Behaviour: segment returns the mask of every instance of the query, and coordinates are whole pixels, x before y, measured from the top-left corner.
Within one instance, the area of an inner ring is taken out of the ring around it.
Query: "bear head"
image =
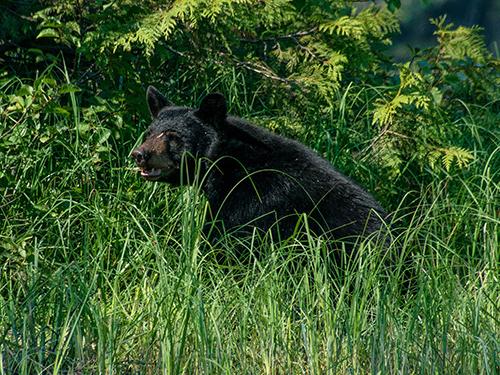
[[[147,90],[147,101],[152,118],[152,122],[145,134],[144,142],[138,147],[132,151],[131,156],[135,161],[140,170],[140,174],[145,180],[167,182],[175,185],[186,184],[193,180],[196,160],[202,158],[209,158],[220,137],[219,128],[224,124],[227,113],[227,105],[224,97],[218,93],[209,94],[203,99],[198,109],[176,106],[171,103],[153,86],[149,86]]]

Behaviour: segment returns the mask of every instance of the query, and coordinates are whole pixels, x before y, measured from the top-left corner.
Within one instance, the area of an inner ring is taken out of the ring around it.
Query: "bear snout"
[[[135,161],[138,166],[141,167],[145,165],[150,156],[148,152],[143,149],[139,147],[134,150],[131,154],[131,156]]]

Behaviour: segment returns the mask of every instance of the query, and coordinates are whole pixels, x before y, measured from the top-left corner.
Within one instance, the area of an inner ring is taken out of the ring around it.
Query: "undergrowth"
[[[457,120],[474,158],[466,169],[428,168],[412,187],[395,185],[397,199],[385,203],[394,211],[395,242],[388,253],[371,242],[362,243],[345,269],[325,263],[326,244],[314,237],[294,238],[279,244],[265,239],[237,245],[247,254],[244,261],[235,252],[233,239],[213,248],[201,238],[205,202],[194,188],[172,189],[165,185],[140,181],[127,154],[140,139],[141,128],[136,130],[135,138],[122,138],[107,131],[106,122],[96,109],[82,108],[63,68],[55,73],[67,86],[56,84],[43,75],[35,81],[5,80],[2,84],[1,162],[0,247],[0,374],[65,373],[249,373],[451,373],[473,373],[494,374],[498,366],[499,147],[498,134],[476,117],[472,109]],[[380,173],[362,158],[340,158],[342,133],[337,139],[321,138],[312,146],[372,188]],[[25,106],[46,106],[16,118],[8,108],[13,98],[36,88],[68,106],[70,117],[41,94]],[[409,269],[413,278],[411,290],[404,292],[400,282]],[[387,267],[387,257],[395,255],[396,267]],[[230,262],[217,262],[219,252],[228,255]],[[273,123],[272,115],[260,116],[262,123]],[[349,144],[350,150],[363,149],[363,145]]]

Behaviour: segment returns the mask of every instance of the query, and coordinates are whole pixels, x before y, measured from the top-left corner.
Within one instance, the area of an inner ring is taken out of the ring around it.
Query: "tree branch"
[[[276,75],[276,74],[266,67],[241,61],[235,59],[237,66],[241,66],[248,70],[255,72],[264,76],[270,79],[278,81],[284,83],[289,86],[292,86],[292,84],[298,85],[297,81],[281,77]]]
[[[312,29],[304,31],[301,31],[284,35],[279,35],[272,37],[256,39],[243,38],[239,38],[240,42],[253,43],[260,43],[272,41],[275,41],[283,39],[291,39],[295,38],[312,34],[317,31],[317,27],[313,27]]]

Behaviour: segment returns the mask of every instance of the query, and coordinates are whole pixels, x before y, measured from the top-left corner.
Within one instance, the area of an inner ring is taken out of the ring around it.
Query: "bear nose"
[[[145,151],[140,149],[136,149],[131,153],[131,157],[135,159],[136,163],[140,166],[145,164],[149,157],[149,154]]]

